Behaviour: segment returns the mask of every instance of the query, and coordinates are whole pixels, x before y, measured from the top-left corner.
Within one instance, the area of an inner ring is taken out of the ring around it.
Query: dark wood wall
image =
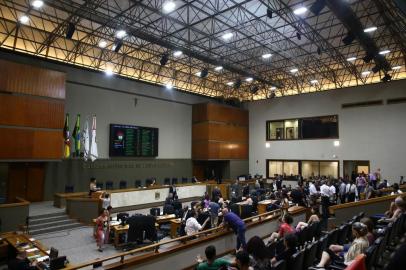
[[[192,158],[195,160],[221,160],[244,159],[248,159],[248,111],[236,108],[210,103],[198,104],[193,106],[192,145]]]

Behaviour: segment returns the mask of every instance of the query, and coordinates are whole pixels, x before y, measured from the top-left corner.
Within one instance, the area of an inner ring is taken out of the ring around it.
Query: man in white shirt
[[[354,202],[355,200],[358,196],[358,192],[356,186],[353,181],[350,181],[346,186],[346,191],[348,202]]]
[[[322,213],[322,217],[324,218],[328,218],[329,214],[328,212],[330,193],[330,189],[325,180],[322,182],[322,186],[320,188],[321,199]]]
[[[339,192],[340,203],[345,203],[346,201],[346,184],[345,180],[341,179],[341,182],[339,187],[339,191],[338,194]]]
[[[312,206],[313,204],[314,206],[317,202],[317,199],[319,194],[314,183],[315,182],[311,182],[309,186],[309,193]]]
[[[336,188],[333,183],[332,180],[330,183],[329,181],[330,197],[330,203],[332,204],[336,204]]]
[[[185,227],[185,231],[187,235],[191,235],[196,233],[200,231],[204,228],[206,224],[210,219],[211,218],[206,219],[202,226],[196,219],[196,213],[194,210],[191,212],[191,216],[187,219]]]

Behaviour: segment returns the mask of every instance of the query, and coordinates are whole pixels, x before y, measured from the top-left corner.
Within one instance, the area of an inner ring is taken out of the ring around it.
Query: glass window
[[[269,161],[269,165],[268,163],[269,169],[269,177],[273,177],[277,174],[279,175],[283,174],[283,162],[281,161]]]
[[[328,116],[308,118],[300,119],[301,135],[301,139],[309,139],[332,138],[338,138],[338,117],[335,115],[331,116]]]
[[[319,162],[313,161],[302,161],[302,174],[303,178],[307,178],[320,175],[319,174]]]
[[[275,122],[269,122],[269,139],[274,140],[279,140],[284,139],[284,130],[283,121],[279,121]]]
[[[284,122],[285,134],[285,138],[288,139],[298,139],[298,119],[294,119],[296,120],[285,120]]]
[[[284,161],[283,164],[283,171],[284,175],[288,177],[289,176],[297,176],[299,173],[299,163],[296,161]]]
[[[320,162],[320,175],[329,177],[338,178],[338,162],[334,161],[330,162]]]

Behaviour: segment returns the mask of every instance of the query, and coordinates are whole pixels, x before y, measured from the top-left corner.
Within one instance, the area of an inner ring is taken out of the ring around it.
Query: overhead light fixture
[[[315,80],[311,80],[310,83],[313,84],[317,84],[318,82],[318,80],[314,79]]]
[[[365,71],[360,74],[363,76],[367,76],[372,72],[369,71]]]
[[[267,14],[268,18],[272,19],[273,15],[273,10],[271,8],[267,8]]]
[[[249,77],[244,80],[247,82],[249,82],[253,81],[253,78],[251,77]]]
[[[165,1],[167,2],[163,3],[162,8],[164,12],[165,13],[169,13],[175,10],[176,6],[176,3],[173,1]]]
[[[313,14],[318,15],[325,6],[326,4],[326,0],[317,0],[310,8],[310,10]]]
[[[34,8],[41,8],[43,6],[44,2],[40,0],[33,0],[35,1],[31,1],[33,2],[31,3]]]
[[[20,23],[25,24],[29,22],[29,17],[25,15],[24,15],[20,17],[19,20]]]
[[[220,71],[224,68],[222,66],[218,66],[213,69],[216,71]]]
[[[230,32],[223,34],[222,37],[224,40],[228,40],[232,38],[234,34]]]
[[[208,76],[208,70],[209,69],[205,68],[200,72],[199,71],[200,75],[198,75],[202,78],[204,78]]]
[[[307,11],[307,8],[305,7],[300,7],[298,8],[293,11],[294,13],[294,14],[298,15],[302,15],[303,14]]]
[[[264,59],[268,59],[273,55],[269,53],[265,54],[263,54],[262,57]]]
[[[225,83],[229,86],[231,86],[235,83],[234,82],[230,82],[232,81]]]
[[[174,51],[173,54],[174,57],[178,57],[182,55],[184,53],[182,51],[178,50],[176,51]]]
[[[334,140],[334,145],[335,147],[339,147],[340,145],[340,141],[336,140],[335,142]]]
[[[197,76],[200,77],[201,76],[201,72],[200,71],[194,74]]]
[[[380,55],[384,55],[390,53],[390,50],[384,50],[379,52]]]
[[[165,66],[169,60],[169,58],[168,54],[163,54],[160,60],[160,64],[161,66]]]
[[[298,32],[296,32],[296,36],[298,40],[301,40],[301,34]]]
[[[125,30],[120,30],[116,32],[116,37],[120,39],[124,38],[127,34]]]
[[[113,51],[117,53],[117,51],[118,53],[123,44],[123,41],[120,39],[116,39],[112,48]]]
[[[106,72],[104,73],[108,76],[112,76],[114,74],[113,69],[114,68],[108,67],[107,67],[104,72]]]
[[[403,67],[401,66],[396,66],[392,67],[392,70],[399,70]]]
[[[266,142],[265,145],[266,148],[270,148],[271,145],[270,142]]]
[[[99,40],[98,46],[101,48],[105,48],[107,46],[107,42],[105,40],[101,40],[100,42]]]
[[[277,87],[273,86],[269,89],[273,91],[274,90],[276,90],[276,88]]]
[[[346,59],[348,60],[347,61],[351,62],[356,60],[358,58],[354,57],[350,57]]]
[[[298,69],[296,68],[294,68],[289,71],[292,73],[294,73],[298,72]]]
[[[165,88],[168,89],[168,90],[173,88],[173,87],[172,83],[168,82],[167,84],[166,82]]]
[[[391,81],[392,77],[393,76],[391,76],[387,73],[385,73],[385,76],[380,80],[385,83],[386,82],[387,82]]]
[[[377,27],[373,26],[371,27],[366,28],[363,30],[366,34],[367,33],[373,32],[377,30]]]
[[[355,37],[355,36],[352,32],[348,32],[347,34],[342,40],[344,44],[344,45],[348,46],[349,45],[354,41]]]

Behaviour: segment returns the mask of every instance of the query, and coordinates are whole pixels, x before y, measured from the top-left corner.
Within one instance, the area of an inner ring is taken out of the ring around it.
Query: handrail
[[[4,208],[13,207],[29,205],[30,203],[30,201],[24,200],[26,199],[20,197],[16,197],[16,200],[17,202],[2,204],[0,204],[0,208]]]
[[[153,249],[156,254],[160,246],[175,242],[185,242],[185,241],[200,235],[208,235],[209,233],[221,231],[219,230],[225,228],[221,226],[217,226],[219,227],[209,229],[195,233],[191,235],[183,236],[169,240],[164,241],[156,243],[143,247],[131,250],[111,256],[99,259],[73,266],[67,267],[66,269],[72,270],[81,268],[101,263],[115,259],[120,258],[120,263],[124,263],[124,257],[138,252],[149,250]],[[269,219],[278,217],[282,214],[282,210],[278,209],[269,212],[254,216],[244,219],[244,222],[248,223],[248,225],[253,224],[254,220],[258,219],[259,222],[266,219],[262,218],[269,215]],[[300,208],[302,209],[297,209],[292,212],[297,213],[304,210],[306,208]]]

